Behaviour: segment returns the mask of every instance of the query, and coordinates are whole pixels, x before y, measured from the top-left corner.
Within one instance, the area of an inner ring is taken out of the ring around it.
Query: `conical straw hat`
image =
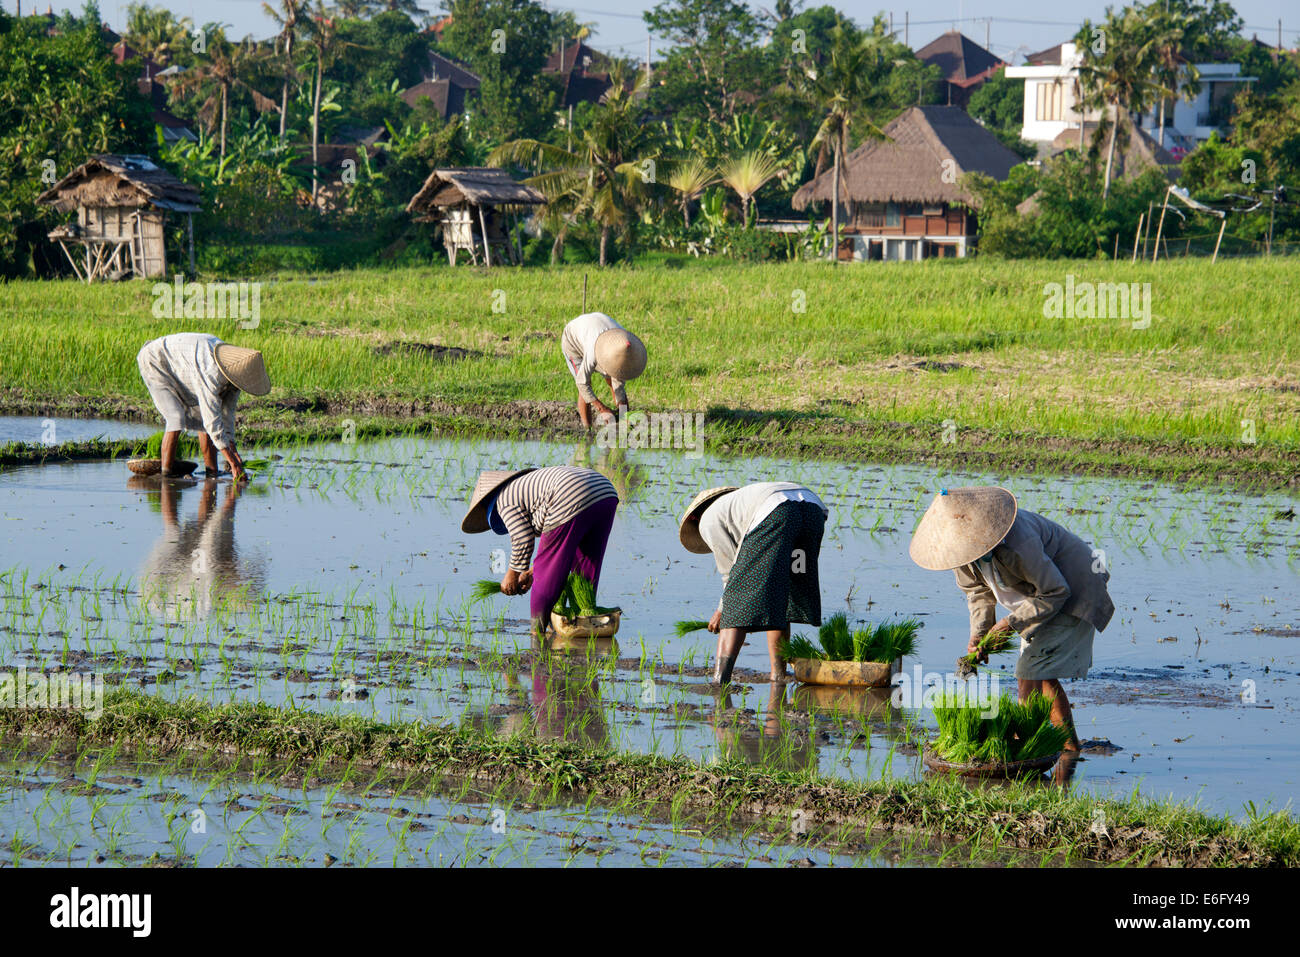
[[[738,489],[734,486],[723,486],[708,489],[697,494],[688,506],[680,521],[679,536],[681,543],[688,551],[699,554],[708,554],[711,550],[700,535],[697,523],[688,523],[689,518],[722,496]]]
[[[909,552],[915,564],[930,570],[947,570],[971,563],[985,555],[1003,540],[1013,525],[1017,511],[1017,503],[1013,494],[1004,488],[989,486],[943,489],[935,498],[919,523],[911,541]]]
[[[241,391],[258,396],[266,395],[271,390],[271,384],[266,370],[261,352],[253,349],[221,343],[215,347],[214,353],[217,365],[224,376]]]
[[[632,333],[620,328],[607,330],[597,337],[595,344],[595,354],[597,371],[624,382],[636,378],[644,372],[648,357],[646,348],[640,339]]]
[[[481,472],[471,495],[468,510],[462,521],[462,531],[468,533],[488,532],[490,526],[487,519],[485,500],[510,480],[536,470],[536,468],[526,468],[519,470],[489,470]]]

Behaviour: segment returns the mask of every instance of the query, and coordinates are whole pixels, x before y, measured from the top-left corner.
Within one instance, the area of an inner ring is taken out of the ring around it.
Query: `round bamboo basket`
[[[152,476],[161,474],[162,464],[161,459],[132,459],[127,462],[128,469],[137,475]],[[175,460],[172,464],[171,476],[188,476],[198,468],[198,463],[186,460]]]
[[[584,616],[571,619],[563,617],[553,611],[551,615],[551,624],[555,636],[566,639],[579,638],[602,638],[611,637],[617,633],[621,622],[621,609],[615,609],[609,613],[592,616]]]
[[[923,754],[923,764],[932,771],[971,777],[990,778],[1006,778],[1039,775],[1051,769],[1061,757],[1061,752],[1033,759],[997,764],[959,764],[943,760],[927,745]]]
[[[808,658],[796,658],[791,662],[796,680],[811,685],[847,687],[886,687],[890,685],[894,674],[901,670],[901,658],[889,663],[879,662],[831,661]]]

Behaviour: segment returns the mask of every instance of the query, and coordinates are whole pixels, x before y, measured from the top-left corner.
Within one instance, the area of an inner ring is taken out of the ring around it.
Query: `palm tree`
[[[231,94],[237,90],[249,93],[256,109],[264,112],[277,109],[276,104],[253,87],[244,79],[260,62],[262,55],[251,38],[236,44],[228,41],[220,24],[208,24],[203,29],[208,36],[205,61],[178,75],[171,85],[182,94],[197,94],[203,98],[198,110],[198,116],[210,132],[219,128],[219,158],[224,159],[226,154],[229,108]]]
[[[749,150],[736,157],[720,170],[721,177],[724,183],[737,193],[742,202],[742,224],[749,226],[749,213],[753,197],[765,184],[781,172],[781,166],[768,152],[761,150]]]
[[[1108,197],[1112,176],[1116,140],[1121,124],[1128,122],[1129,112],[1146,113],[1153,95],[1166,96],[1172,92],[1153,80],[1156,57],[1155,37],[1147,22],[1137,10],[1127,9],[1118,15],[1109,11],[1103,28],[1106,40],[1103,53],[1096,53],[1090,44],[1093,28],[1087,20],[1076,37],[1076,43],[1084,52],[1079,69],[1079,82],[1084,92],[1083,103],[1110,111],[1109,138],[1104,179],[1103,200]],[[1097,136],[1101,135],[1105,124],[1099,124]]]
[[[331,14],[322,0],[316,0],[315,6],[303,23],[303,28],[312,51],[315,71],[312,98],[312,201],[316,201],[319,187],[318,174],[322,85],[325,71],[334,61],[343,48],[350,46],[338,39],[338,22]]]
[[[170,12],[162,7],[150,7],[146,4],[130,3],[128,7],[128,16],[124,39],[128,45],[155,63],[165,66],[170,62],[174,51],[185,46],[192,23],[188,17],[176,21]]]
[[[710,186],[717,182],[717,175],[701,157],[696,157],[675,164],[667,181],[667,185],[680,194],[680,204],[685,225],[688,229],[690,225],[690,204],[697,199]]]
[[[293,58],[293,52],[299,28],[307,13],[307,0],[281,0],[280,11],[275,10],[269,3],[263,2],[262,9],[280,28],[277,38],[281,51],[284,74],[280,107],[279,140],[282,147],[285,141],[289,89],[297,74]]]
[[[646,162],[659,159],[652,129],[643,122],[641,105],[649,80],[643,71],[630,91],[626,86],[621,68],[611,73],[612,85],[604,101],[593,112],[587,127],[576,133],[572,149],[533,139],[520,139],[501,145],[488,156],[488,164],[515,163],[546,170],[526,180],[567,213],[564,230],[581,215],[591,215],[600,226],[600,266],[608,264],[608,242],[613,231],[623,229],[649,194]]]
[[[841,23],[832,29],[830,52],[822,64],[809,63],[799,81],[804,91],[824,112],[824,117],[810,145],[810,150],[818,150],[817,167],[821,169],[827,150],[833,155],[832,212],[832,262],[838,262],[840,189],[843,176],[843,160],[848,151],[849,134],[855,115],[869,99],[871,92],[870,68],[877,61],[881,40],[875,33],[867,33],[855,38]],[[879,128],[866,122],[868,136],[885,136]]]
[[[1154,33],[1155,75],[1157,83],[1190,101],[1200,93],[1200,76],[1194,64],[1184,61],[1181,51],[1196,29],[1196,20],[1188,13],[1156,7],[1147,9],[1151,27]],[[1158,140],[1159,146],[1164,147],[1165,110],[1167,98],[1162,95],[1159,102]]]

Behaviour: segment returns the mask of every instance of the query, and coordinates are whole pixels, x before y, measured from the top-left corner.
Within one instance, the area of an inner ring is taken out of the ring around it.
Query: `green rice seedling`
[[[178,438],[176,453],[179,458],[190,458],[198,456],[200,452],[197,439],[185,432],[181,432]],[[161,458],[161,449],[166,432],[160,431],[153,434],[146,440],[143,458]]]
[[[795,636],[782,644],[782,655],[788,660],[799,658],[813,658],[822,660],[887,663],[914,653],[920,622],[914,619],[870,625],[856,631],[850,631],[846,614],[842,612],[834,614],[819,628],[818,638],[820,649],[804,636]]]
[[[1013,632],[1002,632],[995,634],[987,634],[981,640],[978,646],[978,651],[959,657],[956,664],[956,669],[959,676],[964,677],[974,673],[979,663],[979,656],[980,652],[990,655],[1004,652],[1010,649],[1011,638],[1019,637]]]
[[[1003,764],[1048,756],[1059,752],[1070,737],[1069,729],[1053,725],[1050,720],[1051,702],[1036,692],[1023,704],[1004,694],[998,701],[992,717],[985,717],[989,710],[987,703],[972,701],[961,695],[946,695],[934,708],[939,733],[933,744],[934,751],[946,761],[961,764]]]
[[[680,620],[675,623],[675,630],[677,638],[681,638],[688,634],[698,631],[707,629],[709,622],[702,620]]]
[[[472,600],[475,604],[493,596],[501,594],[501,590],[500,583],[493,579],[480,579],[472,586],[471,593]]]
[[[564,588],[556,602],[553,611],[565,618],[587,617],[609,613],[618,609],[596,606],[596,589],[593,582],[577,572],[570,572]]]
[[[779,650],[783,658],[789,661],[800,658],[820,658],[821,652],[812,641],[802,634],[792,635],[789,640],[782,642]]]

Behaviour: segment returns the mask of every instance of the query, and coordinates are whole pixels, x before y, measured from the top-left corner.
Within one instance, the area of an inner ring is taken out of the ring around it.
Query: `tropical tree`
[[[314,78],[312,94],[312,201],[316,201],[319,190],[319,154],[323,80],[326,72],[344,50],[354,45],[339,38],[339,21],[325,5],[324,0],[317,0],[302,24],[314,66]]]
[[[298,75],[294,60],[294,50],[300,27],[307,14],[307,0],[280,0],[280,9],[276,10],[269,3],[263,2],[262,9],[280,28],[276,40],[283,71],[279,125],[279,140],[282,147],[285,143],[289,90]]]
[[[1109,114],[1109,121],[1098,125],[1097,137],[1109,129],[1102,199],[1106,199],[1110,192],[1116,142],[1121,126],[1129,123],[1129,112],[1146,113],[1154,97],[1171,95],[1172,91],[1155,81],[1157,38],[1148,21],[1138,10],[1127,8],[1118,14],[1108,9],[1105,22],[1098,31],[1087,19],[1074,40],[1083,53],[1079,71],[1079,81],[1083,95],[1081,105],[1104,110]]]
[[[153,7],[143,3],[129,3],[127,9],[127,23],[123,37],[128,45],[155,63],[165,66],[172,61],[174,52],[185,48],[193,22],[188,17],[177,21],[171,12],[163,7]]]
[[[206,36],[206,49],[200,62],[177,76],[172,82],[172,90],[182,95],[197,95],[201,101],[196,115],[209,131],[219,130],[219,157],[225,158],[231,96],[237,91],[244,92],[250,96],[256,109],[265,112],[278,109],[276,103],[255,89],[246,78],[260,67],[263,55],[251,38],[237,43],[228,41],[220,24],[208,24],[203,28]]]
[[[690,205],[702,195],[707,188],[717,182],[717,174],[703,158],[698,156],[674,163],[666,184],[680,195],[679,201],[685,226],[690,227]]]
[[[643,71],[632,88],[628,90],[621,68],[611,74],[612,85],[605,101],[591,112],[588,123],[576,133],[572,149],[534,139],[517,139],[494,150],[487,160],[491,165],[510,162],[544,170],[526,181],[567,212],[569,223],[584,215],[591,216],[600,226],[599,264],[608,264],[608,243],[613,231],[624,231],[648,196],[650,184],[656,180],[655,167],[660,155],[652,128],[643,121],[641,105],[649,79]]]
[[[1195,34],[1197,23],[1191,15],[1179,10],[1153,5],[1146,10],[1153,36],[1154,74],[1157,84],[1190,101],[1200,92],[1200,76],[1194,64],[1186,61],[1182,54],[1183,47]],[[1167,97],[1162,94],[1159,99],[1158,142],[1163,148],[1165,136],[1165,117]]]
[[[809,61],[799,81],[807,97],[817,104],[824,116],[809,148],[818,154],[817,167],[821,170],[827,151],[831,154],[833,162],[832,185],[832,262],[838,262],[840,190],[843,179],[843,162],[849,148],[849,134],[855,118],[870,98],[873,88],[869,78],[880,48],[880,39],[877,33],[854,33],[841,24],[832,29],[830,51],[821,64]],[[884,137],[884,133],[874,124],[864,120],[867,136]]]
[[[782,171],[780,164],[767,152],[759,150],[750,150],[738,155],[720,170],[721,180],[740,197],[742,206],[742,224],[749,226],[749,214],[754,194]]]

